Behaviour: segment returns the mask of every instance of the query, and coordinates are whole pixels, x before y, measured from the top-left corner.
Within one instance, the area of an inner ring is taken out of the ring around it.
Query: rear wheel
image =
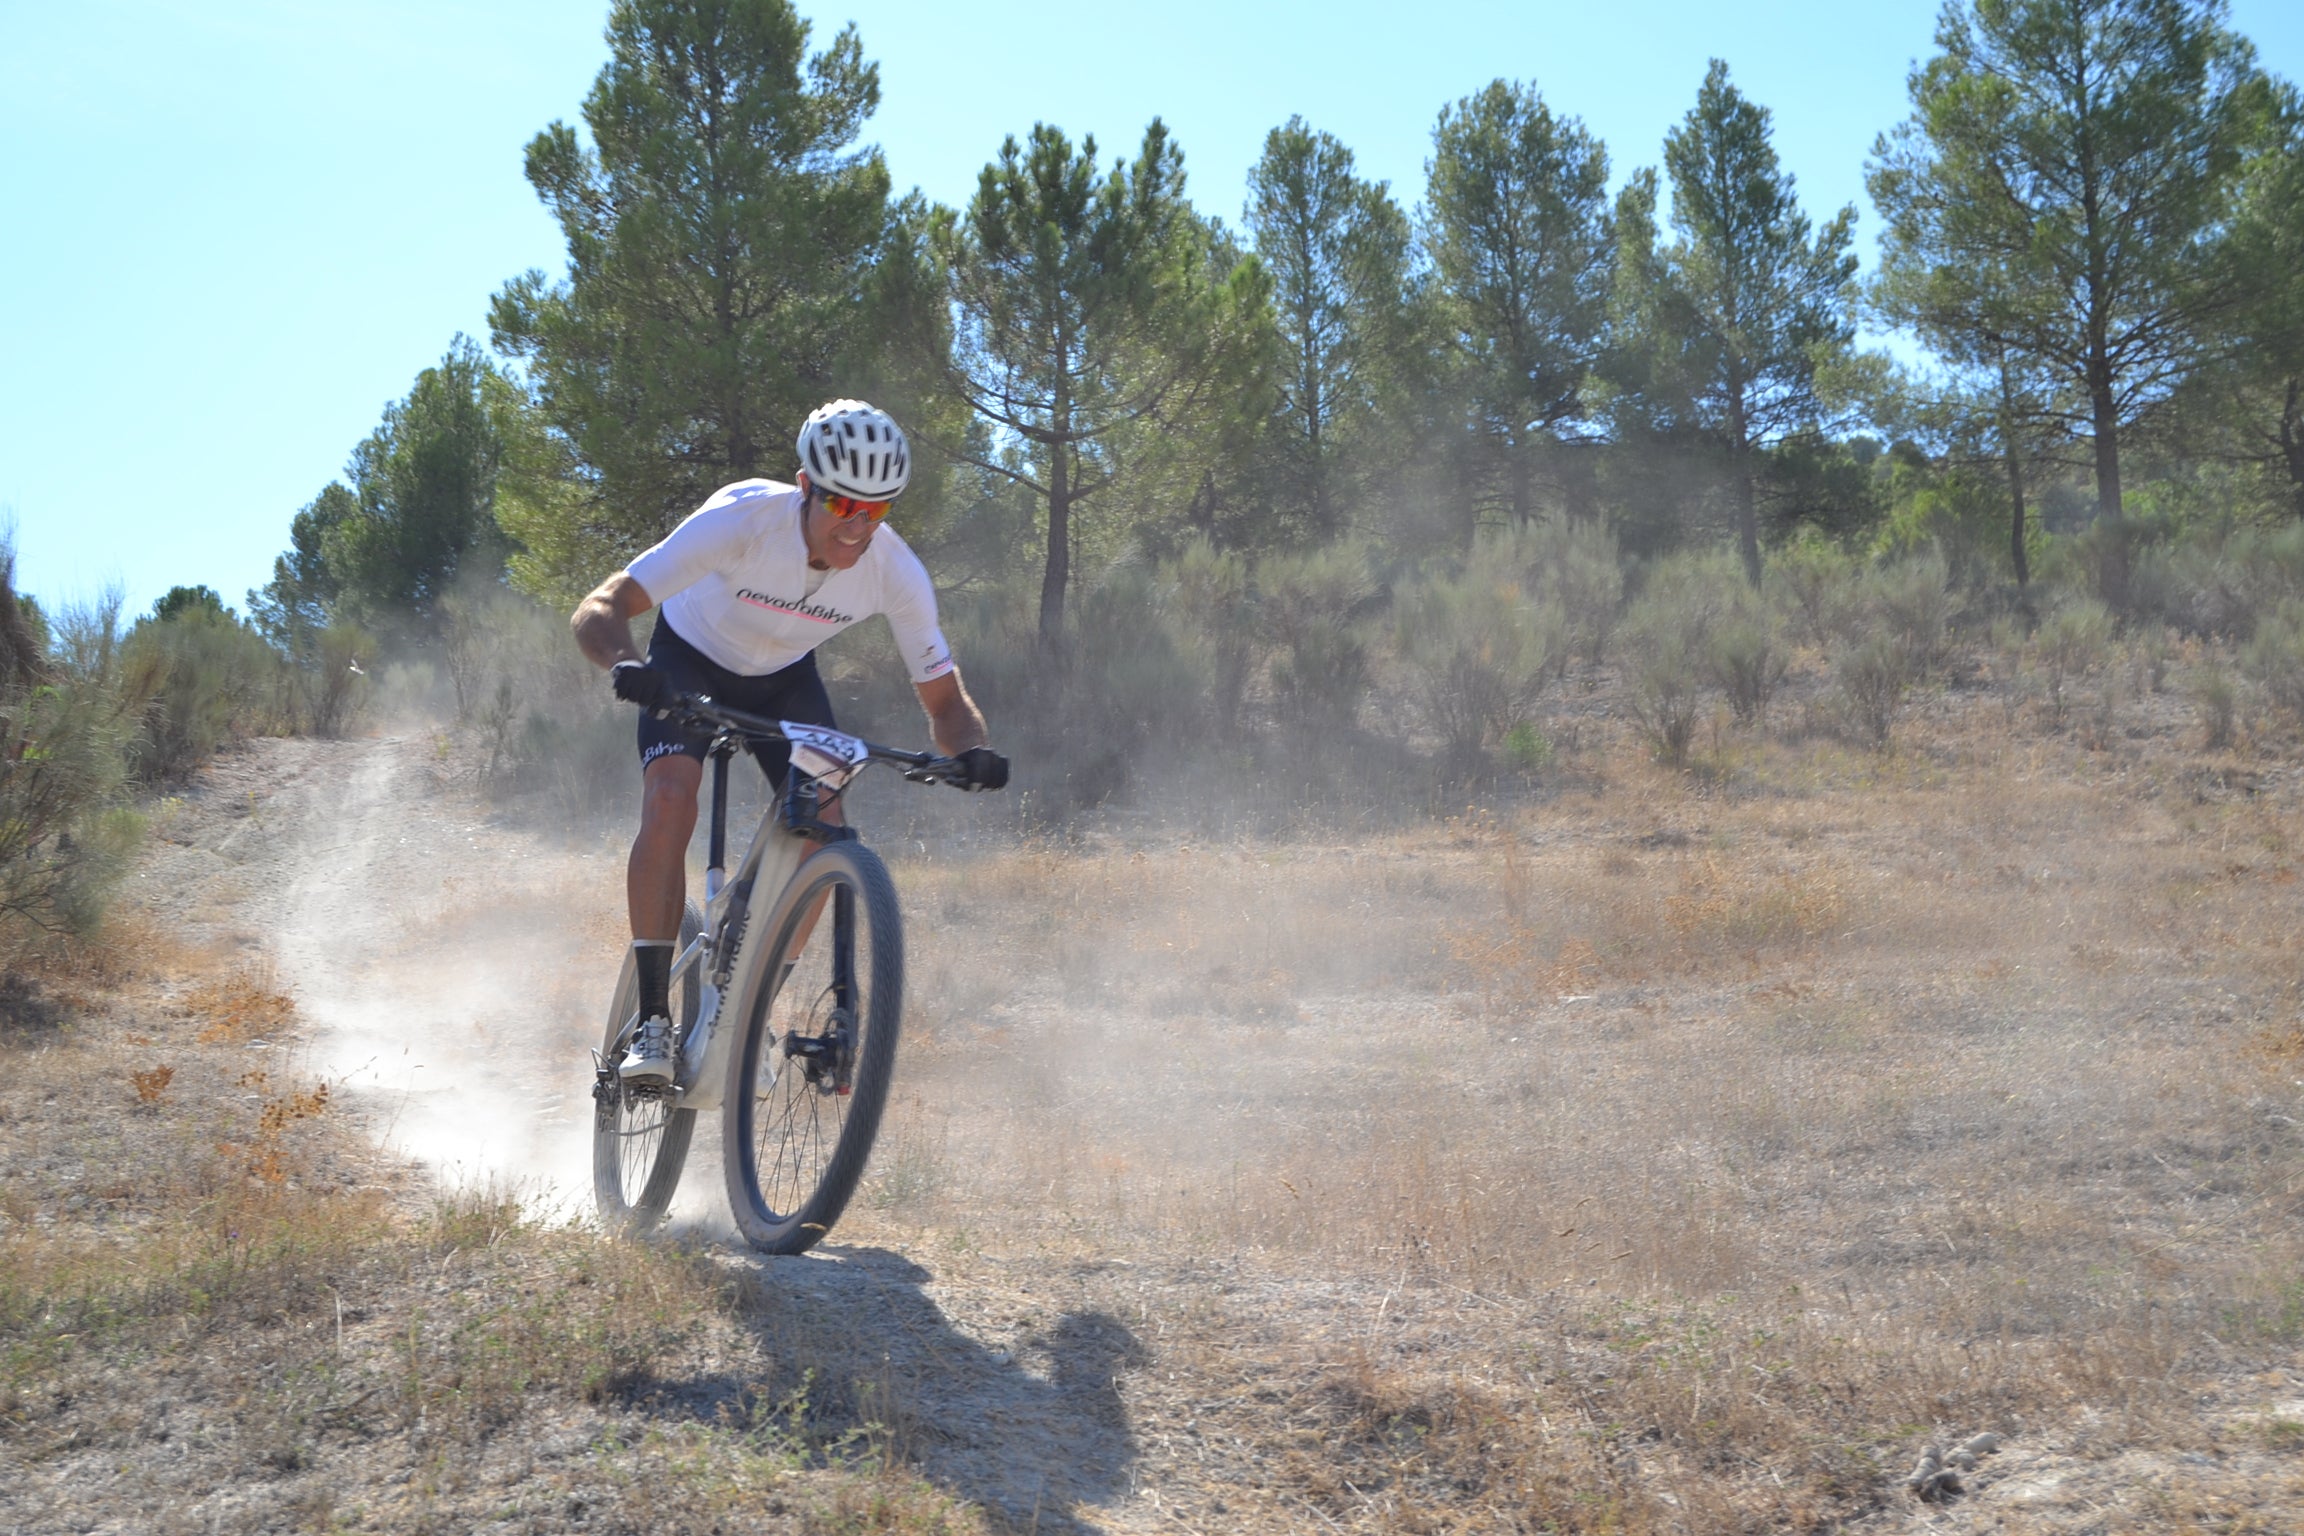
[[[678,1108],[668,1088],[638,1093],[618,1079],[616,1071],[638,1022],[637,977],[628,951],[610,1010],[601,1054],[605,1069],[595,1083],[594,1175],[597,1206],[603,1223],[612,1230],[642,1232],[661,1221],[676,1189],[693,1133],[696,1111]],[[684,1040],[695,1024],[701,1000],[702,964],[701,956],[671,977],[670,1002],[678,1039]],[[683,952],[702,930],[702,917],[692,902],[684,909],[677,946]]]
[[[735,1221],[752,1245],[769,1253],[800,1254],[820,1240],[841,1214],[861,1179],[888,1095],[902,1008],[903,960],[900,922],[893,884],[879,858],[860,844],[850,840],[819,848],[799,867],[765,930],[774,944],[765,985],[731,1057],[723,1114],[728,1194]]]

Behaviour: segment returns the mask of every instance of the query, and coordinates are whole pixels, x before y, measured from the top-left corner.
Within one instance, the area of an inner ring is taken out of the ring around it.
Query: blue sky
[[[133,612],[176,583],[207,583],[237,605],[285,545],[289,520],[459,330],[484,337],[488,296],[513,273],[562,265],[558,235],[520,174],[524,144],[555,117],[572,121],[603,58],[603,0],[80,0],[0,0],[0,516],[14,516],[19,586],[53,604],[120,584]],[[1774,115],[1777,148],[1814,216],[1854,201],[1868,265],[1873,235],[1860,167],[1875,135],[1905,115],[1905,71],[1930,51],[1934,3],[1729,5],[1716,0],[1460,3],[1432,13],[1358,4],[1280,5],[1179,0],[1146,9],[1022,3],[991,11],[921,0],[802,1],[823,39],[852,19],[882,74],[884,105],[867,134],[885,149],[896,185],[957,203],[1004,136],[1049,120],[1113,153],[1133,148],[1150,116],[1163,115],[1184,149],[1196,202],[1236,223],[1246,174],[1268,130],[1295,112],[1336,135],[1407,204],[1416,201],[1438,109],[1499,76],[1535,81],[1555,110],[1580,117],[1607,143],[1616,175],[1657,161],[1663,133],[1687,111],[1711,56]],[[2304,77],[2304,5],[2238,0],[2232,18],[2276,73]]]

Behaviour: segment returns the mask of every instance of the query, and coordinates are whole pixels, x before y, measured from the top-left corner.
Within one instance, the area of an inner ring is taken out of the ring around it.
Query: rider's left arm
[[[926,682],[916,684],[916,691],[929,718],[932,739],[938,752],[947,756],[957,756],[970,748],[989,744],[988,732],[982,715],[964,687],[958,671],[954,669]]]

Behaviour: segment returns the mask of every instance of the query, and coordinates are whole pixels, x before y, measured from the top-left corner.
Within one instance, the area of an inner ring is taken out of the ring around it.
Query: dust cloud
[[[283,836],[284,864],[275,956],[309,1029],[311,1067],[365,1113],[382,1148],[422,1163],[446,1186],[501,1188],[543,1212],[589,1209],[589,1050],[620,958],[621,857],[600,841],[555,840],[502,826],[449,783],[437,735],[407,729],[371,744]]]

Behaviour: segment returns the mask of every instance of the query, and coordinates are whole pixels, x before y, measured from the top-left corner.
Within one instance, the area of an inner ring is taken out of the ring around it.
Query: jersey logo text
[[[845,625],[855,622],[855,616],[822,605],[774,597],[748,588],[739,588],[735,595],[744,602],[826,624]]]

